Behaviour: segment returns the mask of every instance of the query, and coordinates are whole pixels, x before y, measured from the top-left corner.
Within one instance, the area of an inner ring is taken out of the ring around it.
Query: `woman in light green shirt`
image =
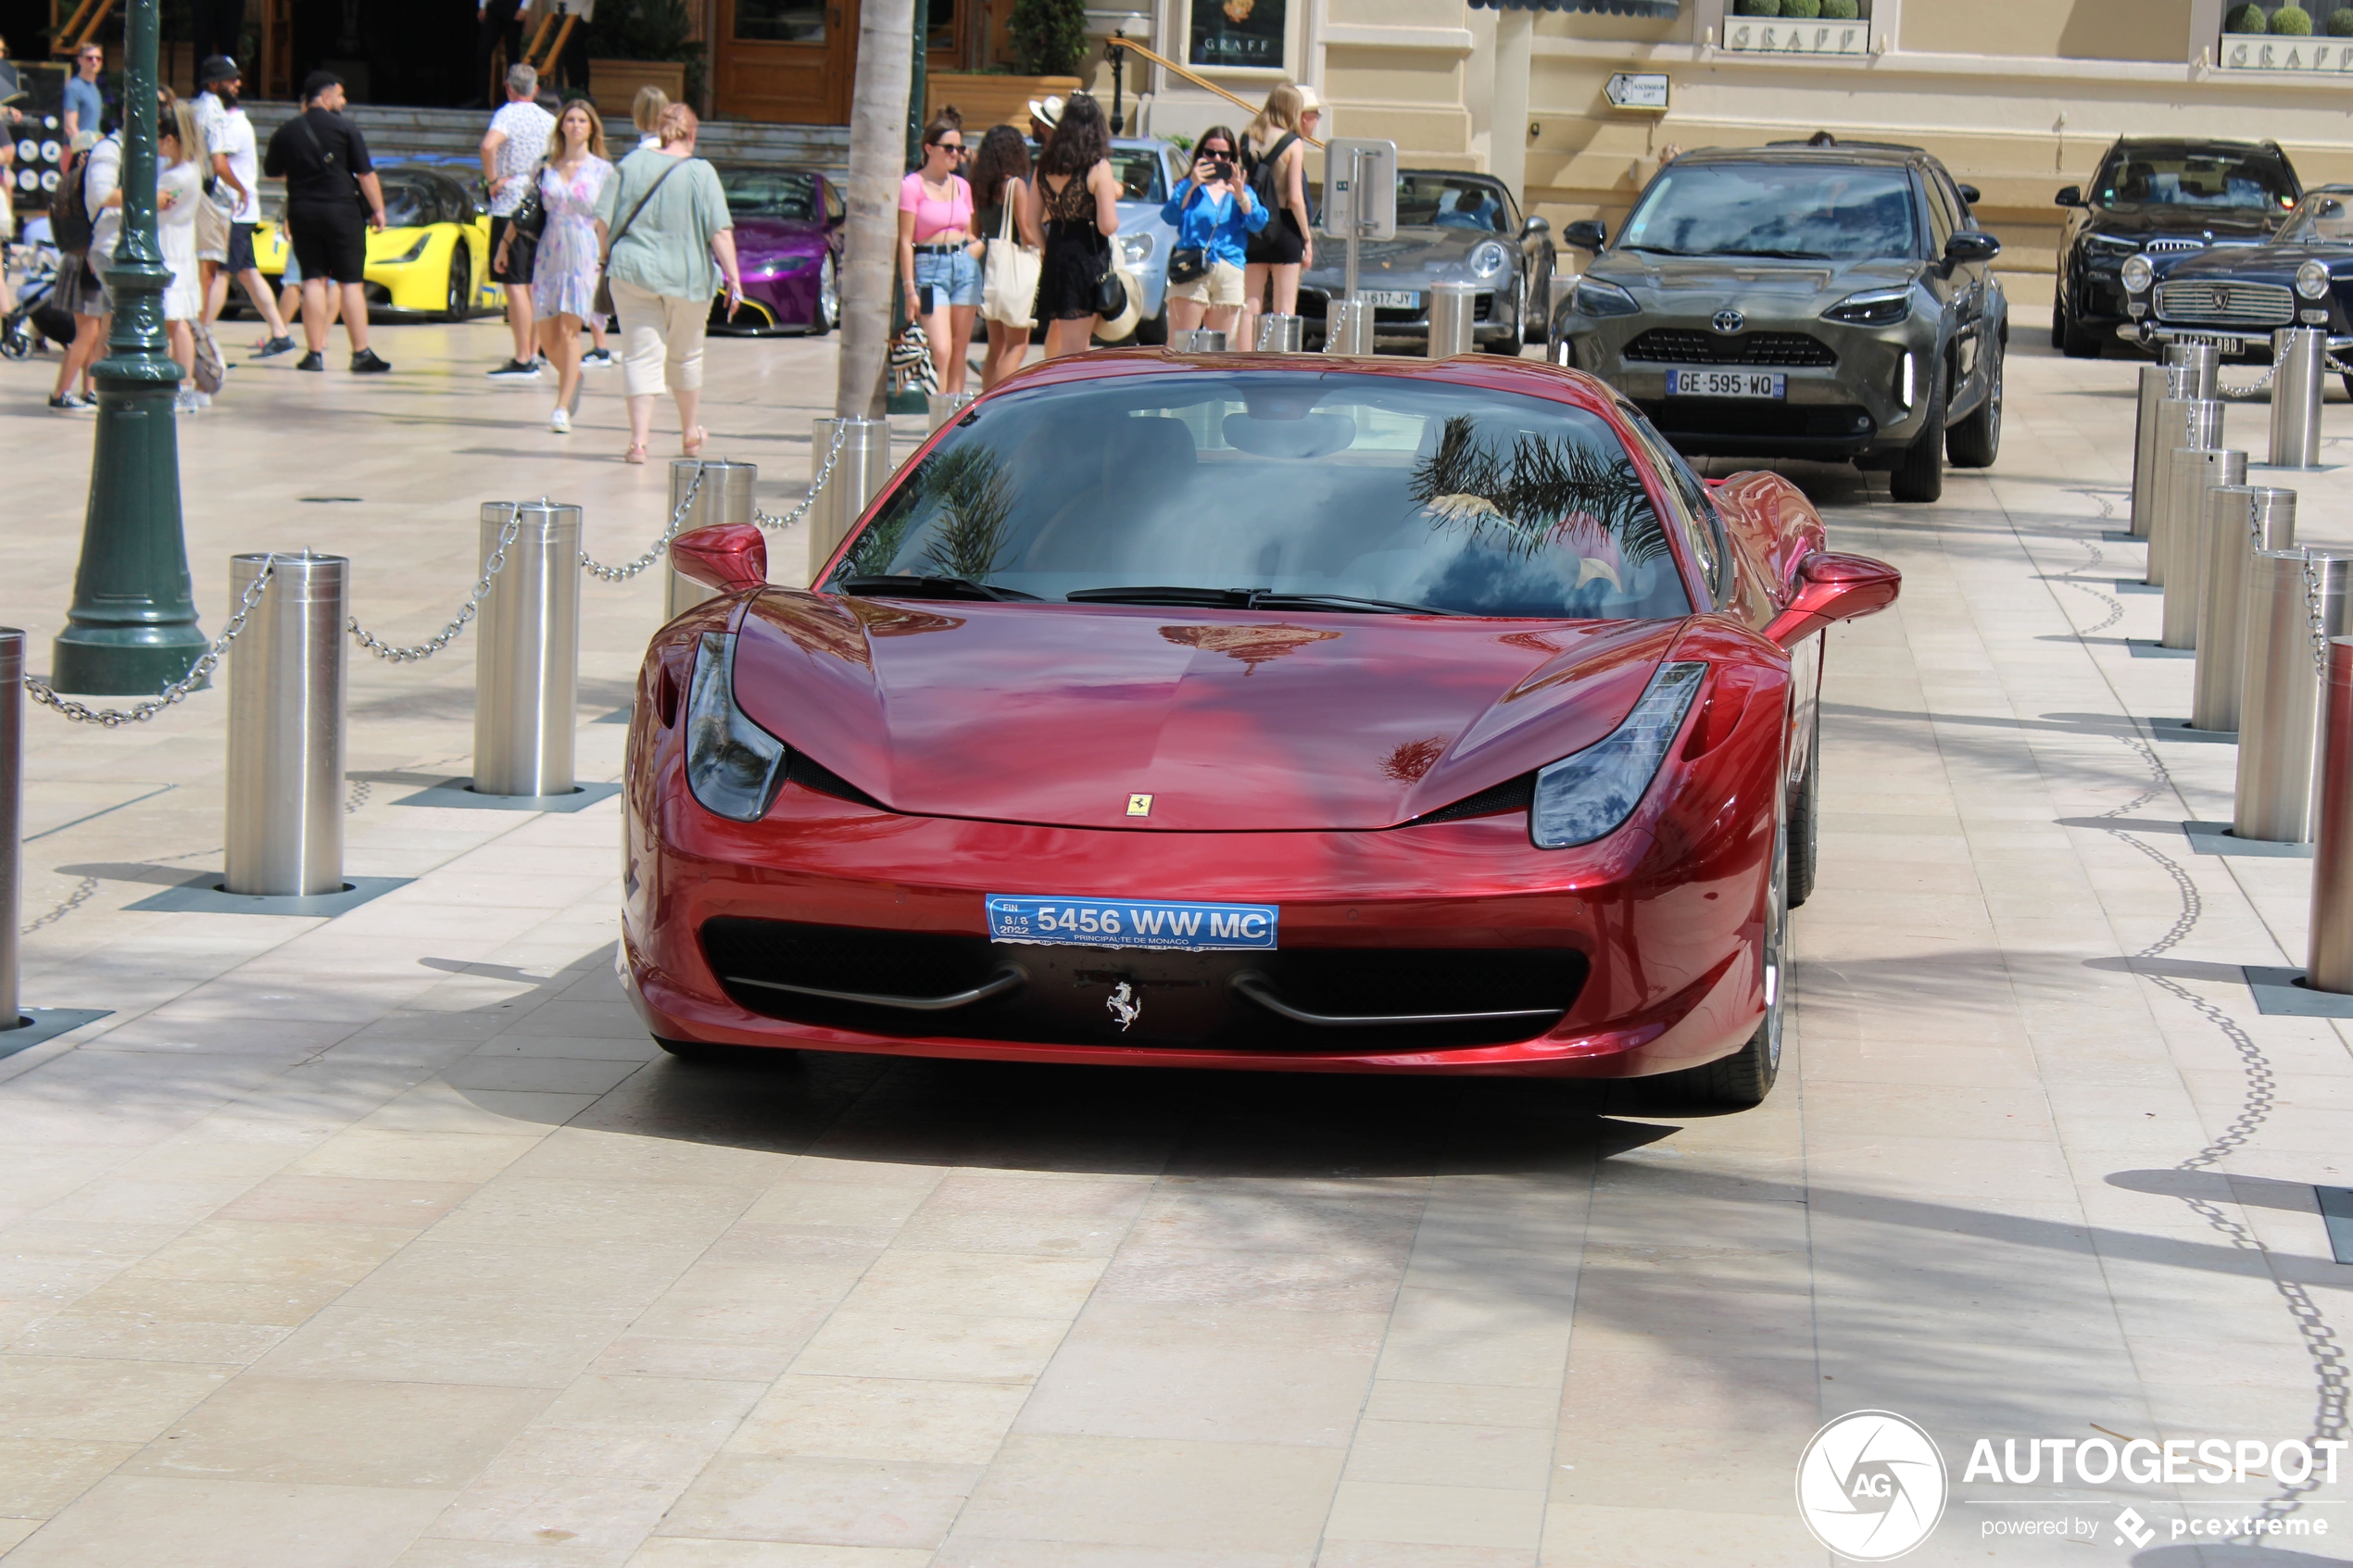
[[[660,146],[631,153],[598,196],[598,229],[608,256],[605,271],[623,335],[624,386],[632,432],[625,461],[644,464],[655,396],[667,385],[678,404],[684,454],[698,457],[707,435],[697,420],[705,329],[713,295],[724,277],[730,318],[740,300],[740,278],[729,212],[719,179],[709,163],[692,157],[699,121],[690,107],[673,104],[659,124]]]

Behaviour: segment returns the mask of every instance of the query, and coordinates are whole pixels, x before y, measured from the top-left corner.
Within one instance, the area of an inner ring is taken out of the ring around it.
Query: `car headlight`
[[[1877,326],[1897,323],[1906,320],[1910,314],[1911,292],[1908,288],[1886,288],[1857,293],[1839,301],[1822,312],[1823,319],[1848,324]]]
[[[2305,261],[2297,270],[2295,281],[2295,292],[2305,299],[2317,301],[2326,296],[2331,287],[2331,275],[2328,264],[2316,258]]]
[[[2120,281],[2127,291],[2136,294],[2146,292],[2153,282],[2154,268],[2145,256],[2135,255],[2126,259],[2120,270]]]
[[[1152,256],[1156,247],[1155,236],[1148,232],[1121,233],[1118,237],[1118,245],[1121,257],[1131,268],[1142,265]]]
[[[701,636],[690,688],[686,719],[686,775],[697,802],[714,814],[740,822],[757,822],[773,802],[785,779],[789,752],[784,743],[751,721],[737,706],[733,696],[732,664],[736,637],[710,632]]]
[[[1468,260],[1469,269],[1474,276],[1482,280],[1491,278],[1502,272],[1508,264],[1509,257],[1505,247],[1497,242],[1490,241],[1481,244],[1471,252]]]
[[[1573,297],[1575,310],[1579,314],[1595,317],[1617,316],[1639,313],[1641,307],[1629,293],[1619,286],[1602,281],[1586,278],[1576,282]]]
[[[401,255],[384,259],[380,265],[398,265],[415,262],[422,257],[430,243],[432,235],[428,232],[422,235]]]
[[[2094,257],[2111,259],[2139,254],[2142,243],[2134,239],[2094,233],[2086,238],[2086,250]]]
[[[1604,836],[1623,823],[1640,802],[1685,718],[1707,666],[1694,661],[1661,664],[1624,722],[1604,739],[1539,771],[1529,817],[1531,839],[1538,847],[1555,848],[1588,844]]]

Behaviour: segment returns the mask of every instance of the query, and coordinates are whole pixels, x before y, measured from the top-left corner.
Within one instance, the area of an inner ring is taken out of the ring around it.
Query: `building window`
[[[1189,63],[1198,66],[1282,70],[1285,67],[1285,45],[1288,0],[1192,0]]]
[[[736,0],[733,35],[738,41],[822,44],[825,42],[826,0]]]

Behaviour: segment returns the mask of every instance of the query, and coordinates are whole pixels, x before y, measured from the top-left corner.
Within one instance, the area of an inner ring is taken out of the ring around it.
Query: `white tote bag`
[[[1039,279],[1041,257],[1038,251],[1023,245],[1018,239],[1013,212],[1015,193],[1005,190],[1000,234],[986,243],[986,269],[982,314],[986,320],[1026,330],[1034,325],[1032,312]]]

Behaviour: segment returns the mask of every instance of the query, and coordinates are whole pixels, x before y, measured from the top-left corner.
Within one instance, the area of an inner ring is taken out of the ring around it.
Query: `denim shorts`
[[[977,307],[983,302],[982,265],[962,249],[949,253],[918,251],[914,257],[916,287],[932,286],[937,292],[936,304],[950,307]]]

